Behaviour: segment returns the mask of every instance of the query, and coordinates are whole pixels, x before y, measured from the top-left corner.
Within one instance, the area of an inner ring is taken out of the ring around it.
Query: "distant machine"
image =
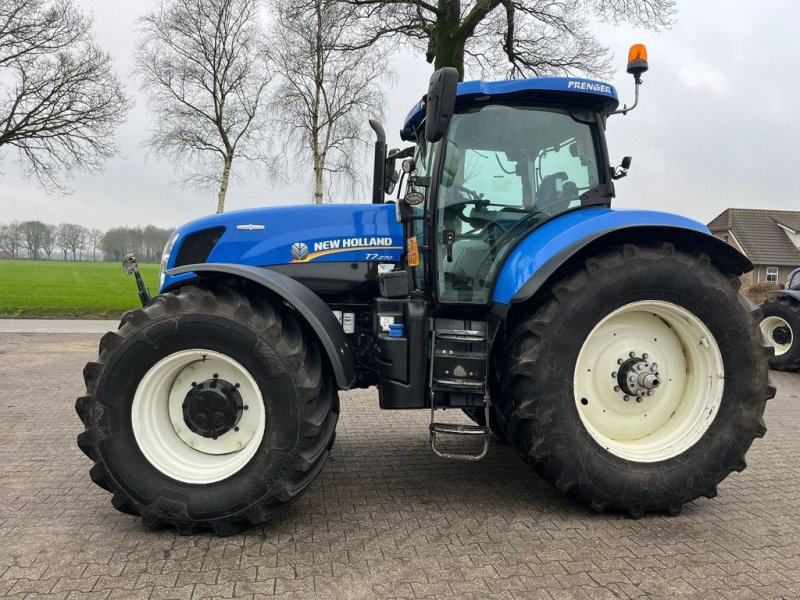
[[[777,290],[766,293],[768,297],[762,306],[763,316],[761,327],[763,333],[776,349],[769,361],[771,368],[778,370],[800,370],[800,268],[791,272],[782,290]]]

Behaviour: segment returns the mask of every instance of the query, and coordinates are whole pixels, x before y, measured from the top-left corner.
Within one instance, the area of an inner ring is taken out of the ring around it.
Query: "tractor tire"
[[[597,511],[608,509],[638,517],[648,512],[680,513],[682,506],[700,496],[714,497],[719,483],[733,471],[742,471],[746,465],[744,456],[754,439],[767,432],[762,418],[766,401],[776,393],[769,380],[767,358],[770,351],[757,325],[761,312],[739,292],[739,278],[725,274],[704,254],[666,244],[611,246],[583,262],[573,261],[528,305],[519,310],[496,356],[495,400],[501,422],[512,444],[529,465],[562,494],[581,501]]]
[[[762,305],[763,318],[760,324],[761,330],[775,348],[775,354],[769,360],[770,367],[777,370],[800,371],[800,302],[791,297],[779,296],[768,300]]]
[[[208,288],[190,287],[156,297],[145,307],[124,314],[119,330],[105,334],[100,343],[99,359],[85,366],[86,395],[78,399],[75,407],[86,429],[78,436],[78,447],[95,462],[89,473],[95,483],[113,494],[112,504],[118,511],[141,516],[146,527],[175,527],[180,534],[193,534],[202,529],[211,529],[218,535],[228,535],[279,516],[304,492],[323,468],[334,440],[339,409],[337,392],[330,370],[317,344],[288,309],[259,295],[247,296],[229,286]]]
[[[485,414],[483,408],[464,408],[462,410],[466,416],[476,424],[482,427],[485,427]],[[492,406],[490,409],[490,426],[492,433],[499,435],[501,439],[505,439],[503,429],[497,417],[496,409]]]

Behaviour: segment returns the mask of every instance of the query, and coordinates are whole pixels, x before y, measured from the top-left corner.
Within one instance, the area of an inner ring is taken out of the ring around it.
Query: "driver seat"
[[[562,197],[562,192],[568,179],[567,172],[557,172],[548,175],[543,178],[536,192],[535,199],[535,208],[548,213],[553,214],[553,212],[560,212],[560,210],[552,210],[557,208],[556,205]]]

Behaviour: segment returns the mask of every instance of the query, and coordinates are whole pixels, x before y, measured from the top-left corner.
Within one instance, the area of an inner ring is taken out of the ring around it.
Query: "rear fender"
[[[186,283],[226,275],[244,279],[256,283],[287,302],[299,313],[318,338],[332,366],[339,389],[350,389],[355,379],[355,367],[353,351],[339,322],[325,302],[311,290],[293,279],[275,271],[264,268],[231,264],[211,263],[184,266],[167,271],[166,276],[190,275],[186,278],[182,277],[172,285],[165,287],[161,292],[170,291]]]
[[[790,298],[799,303],[800,303],[800,290],[773,290],[765,293],[764,296],[766,298],[777,298],[781,297]]]
[[[595,247],[614,244],[660,241],[699,249],[708,254],[714,263],[727,272],[737,275],[751,271],[753,266],[749,259],[728,244],[712,236],[703,224],[684,217],[660,212],[636,210],[614,210],[607,208],[575,210],[552,219],[530,233],[509,253],[498,276],[493,295],[493,302],[506,305],[525,302],[535,294],[559,268],[578,255],[587,257]]]

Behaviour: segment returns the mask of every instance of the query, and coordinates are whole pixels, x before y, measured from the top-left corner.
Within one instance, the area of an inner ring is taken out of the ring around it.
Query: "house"
[[[791,271],[800,267],[800,211],[790,211],[728,208],[716,217],[707,226],[714,236],[732,245],[746,255],[754,264],[754,270],[742,278],[744,287],[759,283],[785,283]]]

